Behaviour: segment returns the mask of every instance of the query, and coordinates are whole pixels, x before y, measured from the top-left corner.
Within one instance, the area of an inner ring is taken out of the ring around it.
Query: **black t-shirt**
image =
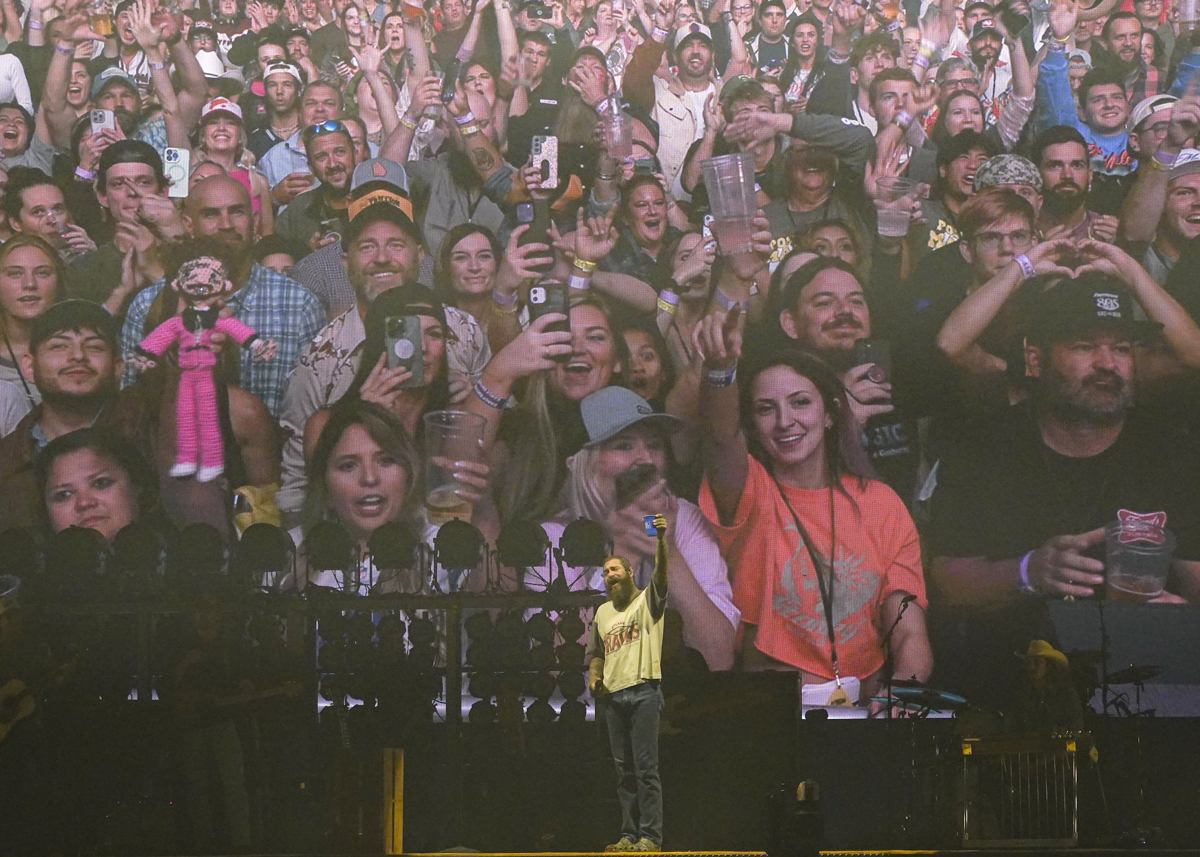
[[[1143,514],[1166,512],[1166,526],[1177,536],[1176,559],[1200,560],[1200,506],[1197,502],[1194,456],[1184,438],[1173,431],[1173,425],[1133,410],[1116,442],[1101,454],[1085,458],[1070,458],[1046,447],[1027,404],[1014,407],[992,427],[969,438],[940,462],[932,505],[931,553],[946,556],[984,556],[991,560],[1018,558],[1055,536],[1084,533],[1117,520],[1119,509]]]
[[[898,402],[893,411],[873,416],[868,419],[863,429],[864,446],[876,471],[882,480],[898,494],[907,506],[911,507],[914,498],[916,477],[919,461],[917,428],[916,419]]]

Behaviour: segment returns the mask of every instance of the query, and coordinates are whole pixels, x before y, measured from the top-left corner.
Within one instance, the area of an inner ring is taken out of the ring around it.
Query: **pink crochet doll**
[[[249,346],[255,361],[270,360],[278,350],[275,341],[258,339],[256,331],[234,318],[218,316],[225,297],[234,289],[222,262],[209,256],[202,256],[182,264],[171,286],[187,305],[183,312],[156,327],[137,348],[141,359],[134,358],[139,369],[147,368],[174,345],[178,344],[178,365],[181,370],[176,405],[176,460],[169,472],[172,477],[195,476],[199,482],[210,482],[224,471],[224,455],[214,374],[219,348],[213,344],[213,334],[219,332],[243,347]]]

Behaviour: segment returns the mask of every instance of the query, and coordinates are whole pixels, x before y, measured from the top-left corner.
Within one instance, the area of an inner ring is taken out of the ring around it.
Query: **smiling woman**
[[[62,262],[51,246],[37,236],[18,234],[0,246],[0,335],[3,339],[3,349],[0,353],[0,379],[19,384],[31,405],[40,402],[40,394],[32,378],[25,377],[20,367],[21,359],[28,354],[31,329],[34,320],[48,309],[57,299],[58,289],[64,270]]]

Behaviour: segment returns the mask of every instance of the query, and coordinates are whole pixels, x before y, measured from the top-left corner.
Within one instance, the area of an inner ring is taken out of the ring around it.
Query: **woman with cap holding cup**
[[[662,513],[669,522],[668,606],[681,614],[684,644],[702,654],[710,670],[728,670],[734,665],[735,640],[740,614],[734,605],[727,568],[714,535],[698,506],[678,497],[668,485],[671,434],[682,425],[676,417],[656,412],[637,394],[622,387],[608,386],[584,398],[579,408],[588,433],[588,444],[567,459],[568,476],[559,498],[559,511],[543,528],[555,543],[568,523],[582,517],[601,523],[612,543],[612,553],[628,559],[638,587],[647,584],[655,563],[656,537],[648,534],[644,519]],[[532,589],[542,588],[554,577],[550,568],[530,569],[525,584]],[[574,581],[577,588],[604,589],[601,570],[595,569]]]
[[[258,219],[258,236],[274,233],[274,217],[269,195],[270,189],[265,176],[244,166],[246,136],[241,107],[229,99],[218,97],[205,104],[201,111],[200,124],[197,133],[200,142],[193,151],[193,161],[197,163],[211,161],[221,166],[227,174],[246,187],[250,194],[252,208]]]

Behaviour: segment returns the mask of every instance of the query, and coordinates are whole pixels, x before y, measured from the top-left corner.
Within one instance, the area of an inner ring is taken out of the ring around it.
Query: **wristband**
[[[849,54],[838,51],[831,48],[827,51],[827,56],[830,62],[837,64],[845,64],[849,59]]]
[[[456,53],[455,57],[459,62],[464,64],[469,62],[473,52],[466,52],[464,48],[460,48],[460,50]]]
[[[54,48],[55,52],[69,57],[73,57],[75,53],[75,46],[73,45],[66,47],[60,44],[56,44]]]
[[[1014,261],[1018,264],[1021,269],[1025,279],[1033,278],[1036,274],[1036,269],[1026,254],[1022,254],[1015,257]]]
[[[661,43],[665,43],[666,39],[668,35],[668,31],[655,25],[652,31],[652,37],[655,42]]]
[[[1164,152],[1160,149],[1154,153],[1151,160],[1153,165],[1156,164],[1163,168],[1168,169],[1174,166],[1181,153],[1170,153]]]
[[[461,136],[467,137],[481,133],[481,129],[477,125],[471,124],[470,125],[462,126],[459,129]]]
[[[494,289],[492,293],[492,298],[495,303],[500,306],[511,306],[517,303],[518,297],[516,293],[509,295],[502,295],[501,293]]]
[[[584,260],[578,257],[576,257],[573,262],[574,267],[581,271],[581,272],[590,273],[596,270],[597,266],[596,262]]]
[[[402,115],[399,120],[402,126],[414,131],[418,129],[418,123],[404,115]]]
[[[663,289],[658,296],[659,301],[662,301],[667,303],[673,307],[678,307],[680,300],[679,296],[673,289]]]
[[[902,109],[895,114],[894,120],[896,123],[902,130],[907,131],[914,121],[914,117],[906,111]]]
[[[1030,580],[1029,575],[1029,563],[1034,551],[1030,551],[1023,556],[1019,563],[1019,591],[1023,594],[1036,595],[1037,593]]]
[[[157,63],[148,60],[147,63],[150,69],[155,70],[162,70],[166,68],[166,63]]]
[[[660,295],[657,299],[656,303],[658,310],[672,316],[676,314],[678,309],[677,305],[666,300]]]
[[[75,169],[74,174],[76,178],[86,181],[92,181],[95,177],[95,173],[87,170],[80,166]]]
[[[28,20],[28,25],[30,30],[44,30],[44,22],[36,22],[32,20]]]
[[[476,394],[484,404],[491,408],[498,410],[502,410],[505,408],[506,400],[496,395],[480,380],[474,386],[474,390]]]
[[[590,288],[590,277],[579,276],[573,273],[568,278],[568,283],[569,287],[572,291],[587,292]]]
[[[455,121],[460,127],[476,121],[476,117],[469,109],[467,113],[460,117],[455,117]]]
[[[714,289],[714,296],[718,304],[726,311],[730,311],[736,306],[740,307],[744,312],[747,308],[750,301],[738,301],[728,297],[720,288]]]
[[[918,53],[912,60],[912,66],[920,68],[924,70],[928,70],[931,61],[930,57]]]
[[[612,104],[611,99],[603,99],[601,103],[594,108],[600,116],[604,116],[611,110]]]
[[[709,386],[716,388],[725,388],[734,384],[736,380],[737,367],[735,363],[733,367],[727,370],[706,370],[703,377],[704,383]]]

